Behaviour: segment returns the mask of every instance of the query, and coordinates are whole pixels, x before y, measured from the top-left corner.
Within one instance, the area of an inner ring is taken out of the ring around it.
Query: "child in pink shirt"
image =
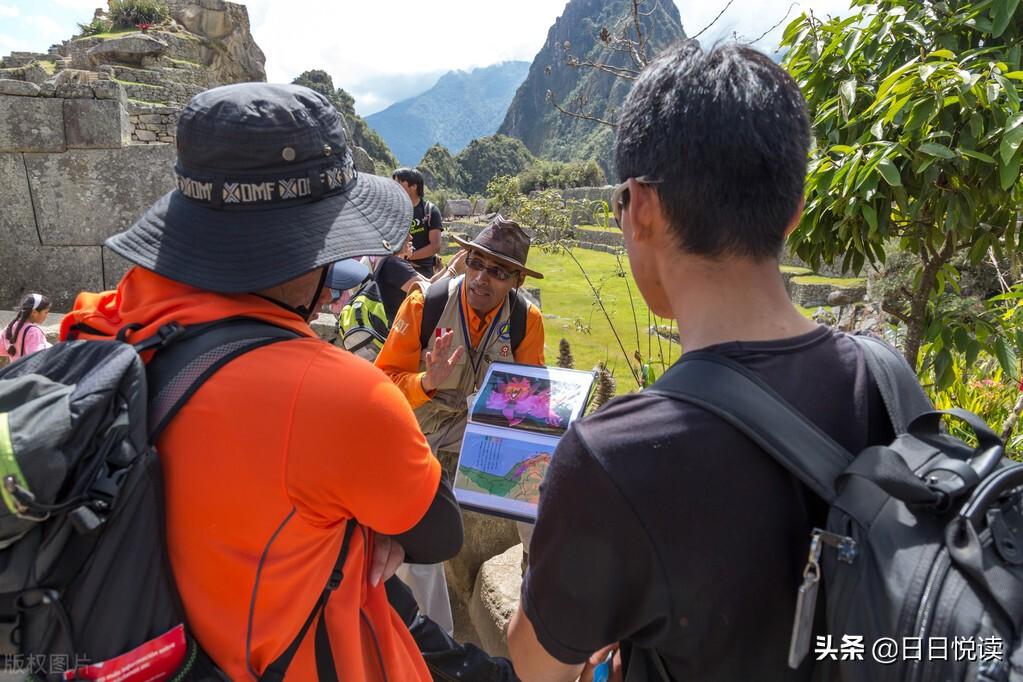
[[[50,299],[36,292],[25,296],[20,305],[16,316],[0,335],[0,355],[6,355],[13,361],[50,346],[40,325],[45,321],[50,309]]]

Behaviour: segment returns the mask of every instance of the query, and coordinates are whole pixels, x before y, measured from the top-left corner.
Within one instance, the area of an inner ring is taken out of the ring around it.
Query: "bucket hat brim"
[[[404,188],[389,178],[359,173],[344,192],[329,195],[315,201],[260,210],[214,209],[193,201],[176,189],[161,197],[130,229],[109,238],[105,243],[111,250],[135,264],[173,280],[204,290],[222,293],[248,293],[276,286],[330,263],[358,256],[391,254],[401,249],[407,238],[414,212]]]
[[[543,274],[530,269],[522,263],[494,251],[475,242],[468,241],[456,235],[452,235],[451,238],[466,250],[482,252],[496,260],[508,265],[513,268],[521,271],[528,276],[538,279],[544,279]]]

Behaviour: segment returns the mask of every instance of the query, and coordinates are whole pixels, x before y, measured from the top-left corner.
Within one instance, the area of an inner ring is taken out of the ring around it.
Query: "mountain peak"
[[[531,64],[528,75],[516,93],[498,132],[522,140],[531,152],[544,158],[562,161],[596,159],[611,178],[613,128],[599,123],[572,117],[558,112],[546,98],[550,90],[561,105],[570,110],[579,110],[578,101],[585,102],[581,111],[603,119],[612,119],[631,86],[631,81],[593,68],[569,65],[565,46],[581,61],[634,69],[635,65],[627,53],[615,50],[601,41],[599,35],[604,28],[614,35],[634,30],[631,17],[632,3],[628,0],[570,0],[561,15],[549,29],[546,42]],[[647,56],[652,57],[665,47],[685,37],[678,9],[673,1],[640,0],[641,24],[647,45]]]
[[[460,151],[473,139],[493,134],[497,129],[517,88],[526,75],[530,63],[519,61],[508,61],[467,71],[455,70],[444,73],[429,90],[416,96],[396,103],[381,111],[366,117],[366,122],[379,133],[403,165],[417,164],[428,148],[437,143],[444,145],[453,153]]]

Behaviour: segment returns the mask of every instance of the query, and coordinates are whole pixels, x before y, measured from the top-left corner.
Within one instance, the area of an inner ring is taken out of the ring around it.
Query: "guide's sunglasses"
[[[615,186],[612,194],[611,207],[616,224],[619,229],[622,229],[622,212],[629,201],[628,182],[628,178],[627,180]],[[649,178],[646,176],[640,176],[631,179],[640,184],[651,185],[663,182],[661,179]]]
[[[509,272],[496,266],[488,266],[485,261],[480,258],[473,256],[468,256],[465,261],[465,265],[470,269],[476,271],[485,271],[491,277],[500,281],[506,281],[514,276],[517,272]]]

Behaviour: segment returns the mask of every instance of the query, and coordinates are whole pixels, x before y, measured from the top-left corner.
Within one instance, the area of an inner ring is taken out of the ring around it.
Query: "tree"
[[[952,320],[935,300],[947,290],[958,289],[959,272],[952,264],[959,255],[975,266],[984,258],[1015,260],[1021,237],[1019,210],[1023,120],[1020,110],[1023,22],[1017,0],[950,1],[884,0],[852,0],[855,13],[843,19],[820,20],[810,12],[788,25],[781,46],[788,49],[784,62],[806,96],[817,142],[810,159],[805,211],[792,240],[795,252],[813,266],[841,258],[842,270],[860,273],[867,264],[879,268],[895,249],[911,255],[911,275],[897,304],[890,301],[884,310],[905,325],[904,354],[914,366],[932,367],[939,387],[953,379],[953,350],[975,358],[983,350],[997,358],[1007,373],[1015,373],[1014,342],[990,315],[980,313]]]
[[[458,163],[446,147],[438,143],[430,147],[419,162],[417,168],[423,173],[425,183],[428,188],[445,189],[458,193],[462,185],[461,170]]]
[[[315,69],[304,72],[292,81],[293,84],[305,86],[318,92],[326,97],[344,117],[352,144],[364,149],[374,161],[377,174],[390,176],[391,171],[398,167],[398,162],[383,139],[354,110],[354,99],[345,91],[339,88],[335,89],[331,76],[323,70]]]
[[[456,160],[462,171],[462,189],[470,194],[483,193],[491,179],[506,175],[518,175],[536,160],[520,140],[502,135],[494,135],[474,140],[456,156]]]
[[[553,188],[591,187],[607,185],[606,178],[601,168],[595,160],[569,162],[565,163],[540,159],[520,174],[519,178],[520,188],[522,192],[528,193],[532,191]]]

